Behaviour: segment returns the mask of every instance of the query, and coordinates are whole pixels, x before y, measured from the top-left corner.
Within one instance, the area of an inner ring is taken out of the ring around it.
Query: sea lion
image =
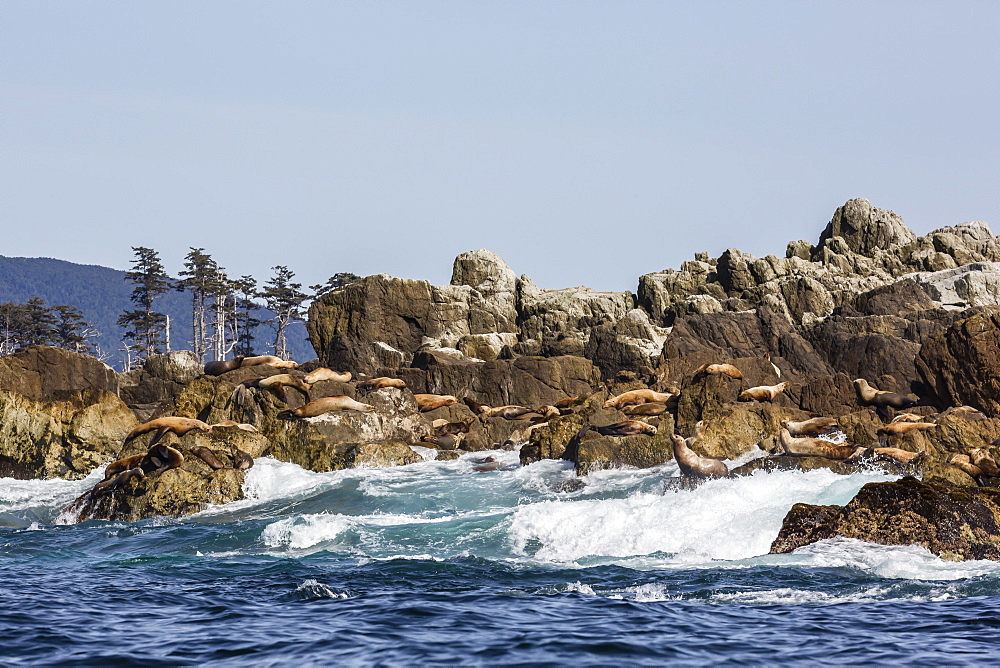
[[[491,456],[489,456],[479,462],[480,463],[471,469],[476,472],[485,472],[494,471],[502,467],[503,464]]]
[[[666,403],[676,395],[672,393],[662,393],[644,388],[625,392],[609,399],[604,403],[604,408],[621,408],[626,405],[632,404],[657,403]]]
[[[469,397],[464,397],[463,401],[466,405],[473,413],[480,416],[483,412],[491,407],[485,404],[483,404]]]
[[[401,379],[386,377],[380,377],[358,383],[355,387],[356,392],[362,396],[364,396],[378,390],[389,387],[402,389],[407,387],[406,383]]]
[[[695,372],[695,377],[710,374],[723,374],[735,379],[743,379],[742,372],[734,366],[728,363],[718,364],[706,364],[699,367]]]
[[[553,419],[562,415],[562,411],[553,405],[544,405],[535,410],[545,419]]]
[[[308,399],[311,386],[300,378],[288,373],[282,373],[257,379],[256,387],[274,392],[282,401],[287,402],[287,395],[286,388],[290,387],[299,391]]]
[[[582,402],[581,397],[568,397],[561,399],[557,401],[552,404],[557,408],[562,409],[571,407],[577,405]]]
[[[139,466],[145,474],[160,472],[170,469],[179,467],[184,462],[184,455],[178,450],[164,444],[157,444],[150,447]]]
[[[775,397],[786,389],[789,383],[787,381],[771,386],[756,386],[743,391],[738,397],[738,401],[772,401]]]
[[[296,409],[280,411],[277,415],[278,419],[291,420],[315,417],[337,410],[351,410],[363,412],[375,412],[375,407],[368,404],[364,404],[344,395],[340,395],[313,400]]]
[[[818,438],[802,437],[792,437],[787,429],[782,429],[779,438],[781,444],[787,454],[798,456],[816,456],[840,460],[846,460],[858,457],[866,450],[862,447],[853,445],[838,445]]]
[[[146,453],[141,453],[132,456],[117,460],[109,464],[105,469],[104,478],[106,480],[125,471],[139,466]]]
[[[253,467],[254,463],[253,457],[248,453],[233,446],[232,451],[234,459],[234,468],[237,470],[247,470]]]
[[[455,422],[449,422],[445,420],[438,421],[436,420],[432,424],[432,428],[437,435],[454,435],[468,433],[470,430],[470,424],[476,418],[466,418],[466,420]]]
[[[206,446],[196,446],[188,448],[189,451],[203,461],[214,470],[226,468],[226,464],[222,462],[213,450]]]
[[[894,422],[885,425],[880,428],[877,433],[886,436],[892,436],[906,434],[912,431],[925,430],[939,426],[935,423],[915,422]]]
[[[802,421],[792,421],[788,420],[782,421],[782,425],[787,429],[792,436],[816,436],[831,433],[835,431],[839,428],[838,422],[835,418],[823,417],[817,417]]]
[[[320,367],[310,372],[304,376],[302,380],[307,384],[311,385],[321,381],[326,381],[347,382],[351,380],[352,376],[352,372],[337,372],[325,367]]]
[[[701,455],[691,450],[686,440],[678,434],[671,434],[674,458],[683,476],[697,478],[721,478],[729,476],[729,470],[723,461],[713,458]]]
[[[230,371],[240,368],[245,356],[239,356],[232,359],[207,362],[204,366],[204,373],[207,375],[217,376]]]
[[[974,448],[967,450],[972,464],[976,466],[987,476],[1000,476],[1000,469],[991,454],[986,448]]]
[[[510,405],[495,407],[488,407],[484,406],[480,415],[486,417],[500,417],[507,420],[529,419],[534,416],[540,418],[543,416],[532,409],[522,406]]]
[[[91,494],[95,495],[109,492],[122,487],[133,478],[141,478],[146,477],[141,468],[134,467],[123,471],[111,478],[107,478],[103,481],[96,484],[91,490]]]
[[[166,416],[147,422],[132,430],[126,437],[123,443],[123,447],[139,436],[151,432],[155,432],[155,436],[150,442],[150,447],[158,442],[166,433],[171,432],[180,437],[193,430],[210,431],[210,426],[204,422],[196,419],[172,416]]]
[[[983,486],[984,481],[984,471],[971,462],[970,456],[965,454],[955,454],[947,461],[950,465],[962,471],[974,479],[977,485]]]
[[[424,437],[418,445],[428,444],[428,446],[443,450],[457,450],[462,439],[451,434],[441,434],[437,435],[429,435]]]
[[[914,465],[926,454],[922,452],[912,452],[898,448],[888,447],[877,447],[873,449],[876,455],[884,458],[888,458],[898,463],[906,465]]]
[[[858,378],[853,382],[860,402],[866,405],[874,406],[878,415],[884,419],[888,419],[888,408],[899,410],[910,408],[918,404],[918,400],[901,394],[878,390],[870,385],[864,378]]]
[[[590,430],[606,436],[656,435],[657,431],[656,427],[640,421],[632,420],[628,420],[604,426],[590,425],[585,426],[580,433]]]
[[[916,423],[924,421],[924,417],[913,413],[903,412],[894,416],[889,424],[903,422],[911,422]]]
[[[625,406],[622,410],[625,415],[650,416],[661,415],[667,411],[667,403],[651,402],[648,403]]]
[[[239,423],[233,420],[224,420],[211,425],[210,429],[235,427],[244,431],[254,433],[258,433],[261,431],[255,426],[248,423]]]
[[[272,355],[263,355],[261,356],[245,357],[242,362],[241,368],[259,365],[266,365],[278,368],[284,368],[295,369],[299,366],[296,362],[288,360],[283,360],[279,357]]]
[[[458,399],[452,395],[424,394],[413,394],[418,407],[418,412],[426,412],[438,408],[452,405],[458,402]]]

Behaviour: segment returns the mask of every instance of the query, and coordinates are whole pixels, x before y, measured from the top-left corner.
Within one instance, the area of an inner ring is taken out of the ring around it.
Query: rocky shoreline
[[[945,558],[997,558],[1000,533],[993,497],[1000,430],[1000,385],[993,372],[1000,360],[1000,244],[985,223],[966,223],[917,237],[896,214],[872,207],[866,200],[851,200],[838,209],[816,243],[790,242],[783,257],[758,258],[731,248],[715,259],[701,253],[677,269],[640,276],[636,293],[602,293],[583,288],[543,291],[488,250],[460,254],[449,286],[376,274],[324,296],[312,304],[307,325],[318,359],[294,369],[295,378],[322,367],[353,374],[351,381],[322,380],[281,395],[258,382],[290,371],[261,363],[209,376],[191,353],[183,351],[152,357],[141,368],[120,375],[92,358],[53,348],[37,347],[0,359],[0,476],[19,478],[81,478],[100,465],[145,453],[145,440],[121,444],[140,424],[166,416],[196,419],[214,428],[164,436],[162,445],[182,454],[183,462],[166,469],[147,457],[143,472],[84,495],[63,515],[72,520],[179,516],[240,498],[245,467],[236,453],[273,457],[315,471],[421,462],[412,445],[433,448],[440,459],[502,447],[519,449],[522,466],[543,459],[570,459],[581,476],[606,467],[652,467],[674,459],[673,433],[682,434],[699,457],[733,460],[760,448],[771,455],[730,471],[733,476],[780,468],[828,468],[845,474],[872,465],[904,476],[892,494],[861,491],[856,500],[866,510],[793,507],[772,551],[783,551],[837,534],[892,544],[922,543]],[[855,452],[851,457],[789,456],[784,427],[817,416],[833,419]],[[328,397],[345,397],[371,407],[289,420],[279,414]],[[858,387],[909,398],[906,410],[883,406]],[[647,388],[664,401],[608,402],[618,395]],[[406,384],[362,393],[358,383],[383,376]],[[705,372],[708,365],[731,365],[739,374]],[[423,395],[455,398],[429,409]]]

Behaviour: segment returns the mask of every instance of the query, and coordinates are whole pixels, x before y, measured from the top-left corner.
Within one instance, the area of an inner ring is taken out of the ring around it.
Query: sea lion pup
[[[157,443],[166,433],[171,432],[181,437],[193,430],[210,431],[210,426],[204,422],[196,419],[172,416],[166,416],[147,422],[132,430],[126,437],[123,443],[123,447],[139,436],[151,432],[155,432],[155,436],[150,442],[150,447]]]
[[[417,404],[419,412],[426,412],[440,407],[449,406],[458,403],[458,399],[452,395],[427,394],[413,394]]]
[[[787,381],[771,386],[756,386],[743,391],[738,397],[738,401],[772,401],[775,397],[786,389],[789,383]]]
[[[288,360],[283,360],[279,357],[272,355],[263,355],[261,356],[245,357],[242,362],[241,368],[259,365],[266,365],[279,368],[297,369],[298,363]]]
[[[217,376],[230,371],[240,368],[245,357],[239,356],[229,360],[212,361],[208,362],[204,365],[204,373],[207,375]]]
[[[815,436],[832,433],[839,428],[837,419],[828,417],[817,417],[802,421],[796,421],[786,420],[782,421],[782,426],[789,431],[791,436]]]
[[[655,403],[665,403],[675,396],[673,393],[664,393],[656,392],[650,389],[639,389],[626,392],[611,398],[606,401],[604,405],[605,408],[621,408],[627,405],[634,404]]]
[[[605,436],[655,435],[658,432],[656,427],[640,421],[632,420],[628,420],[604,426],[588,425],[583,428],[580,433],[590,430]]]
[[[135,467],[123,471],[111,478],[107,478],[103,481],[96,484],[91,490],[91,494],[95,495],[110,492],[123,486],[133,478],[143,478],[145,475],[141,468]]]
[[[323,381],[349,382],[353,376],[351,372],[337,372],[325,367],[320,367],[310,372],[304,376],[302,380],[306,383],[310,385]]]
[[[140,467],[145,474],[162,472],[166,470],[179,467],[184,462],[184,455],[178,450],[164,444],[156,444],[149,448],[140,465]]]
[[[232,451],[234,459],[234,468],[237,470],[247,470],[253,467],[254,463],[253,457],[248,453],[233,446]]]
[[[865,379],[859,378],[854,381],[856,392],[861,403],[876,407],[877,414],[884,419],[888,419],[888,407],[897,410],[903,410],[917,405],[918,401],[907,396],[891,392],[878,390],[870,385]]]
[[[691,450],[686,440],[678,434],[671,434],[674,458],[678,465],[683,476],[687,477],[707,479],[712,478],[722,478],[729,476],[729,470],[723,461],[713,458],[701,455]]]
[[[654,416],[664,414],[667,410],[667,403],[651,402],[648,403],[625,406],[621,411],[626,415],[633,416]]]
[[[915,465],[918,461],[924,457],[925,453],[921,452],[912,452],[898,448],[888,447],[877,447],[873,449],[876,456],[883,458],[887,458],[904,465]]]
[[[104,473],[104,481],[127,470],[135,468],[139,466],[146,453],[142,453],[114,461],[107,466]]]
[[[940,426],[934,423],[916,422],[894,422],[882,426],[877,432],[879,435],[890,436],[900,435],[919,430],[924,430]]]
[[[226,468],[226,464],[220,460],[216,454],[211,448],[204,446],[196,446],[194,447],[188,448],[189,451],[203,461],[214,470]]]
[[[358,383],[355,387],[356,392],[361,395],[365,396],[370,393],[384,388],[392,387],[401,389],[407,387],[405,382],[401,379],[386,377],[380,377]]]
[[[983,448],[974,448],[967,450],[971,463],[979,468],[986,476],[1000,476],[1000,470],[995,460],[987,449]]]
[[[816,456],[840,460],[846,460],[858,457],[865,452],[865,448],[853,445],[838,445],[818,438],[802,437],[792,437],[787,429],[782,429],[779,438],[781,444],[786,454],[797,456]]]
[[[363,412],[375,412],[375,407],[368,404],[364,404],[344,395],[316,399],[298,408],[279,412],[276,417],[285,420],[292,420],[315,417],[337,410],[351,410]]]
[[[708,374],[723,374],[735,379],[743,379],[742,372],[734,366],[728,363],[720,364],[706,364],[699,367],[695,372],[695,377],[702,376]]]

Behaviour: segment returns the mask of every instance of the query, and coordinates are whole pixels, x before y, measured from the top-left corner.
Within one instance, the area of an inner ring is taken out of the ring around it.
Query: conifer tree
[[[309,288],[314,294],[314,298],[318,298],[330,292],[341,288],[361,280],[361,277],[355,274],[347,272],[338,272],[324,284],[309,286]]]
[[[264,289],[258,293],[259,297],[263,298],[268,309],[276,314],[270,321],[275,329],[274,354],[283,358],[287,358],[288,352],[286,333],[288,326],[297,321],[302,321],[304,303],[308,300],[309,296],[301,291],[302,284],[293,282],[294,273],[285,266],[280,266],[271,267],[276,274],[264,284]]]
[[[219,268],[216,262],[201,248],[191,248],[185,259],[184,269],[178,273],[182,278],[177,284],[177,290],[190,292],[192,296],[192,348],[200,363],[204,363],[208,347],[207,322],[207,302],[214,293]]]
[[[233,287],[235,299],[234,311],[234,319],[236,331],[236,346],[234,351],[236,355],[250,356],[254,354],[255,329],[263,323],[254,315],[259,306],[254,300],[257,295],[257,280],[251,276],[245,275],[233,281]]]
[[[131,295],[131,301],[139,308],[123,312],[117,321],[119,325],[126,328],[125,336],[126,346],[130,340],[137,349],[137,362],[161,351],[164,344],[166,316],[153,310],[154,298],[168,291],[172,286],[172,281],[165,272],[157,252],[152,249],[143,247],[132,247],[135,257],[132,262],[132,270],[125,273],[125,279],[136,285]]]
[[[21,338],[21,347],[27,347],[39,345],[50,345],[56,341],[56,318],[40,297],[34,295],[23,305],[25,322]]]
[[[96,330],[88,323],[84,319],[81,312],[75,307],[67,305],[57,305],[52,308],[53,316],[55,321],[54,330],[55,345],[62,348],[80,353],[93,353],[93,348],[87,340],[97,335]]]

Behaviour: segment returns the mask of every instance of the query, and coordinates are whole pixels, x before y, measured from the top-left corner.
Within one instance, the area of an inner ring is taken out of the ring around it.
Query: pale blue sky
[[[814,242],[837,206],[857,195],[898,213],[919,233],[968,220],[987,220],[1000,232],[1000,2],[606,2],[0,2],[0,256],[44,256],[127,269],[134,244],[157,248],[169,270],[177,271],[189,246],[204,247],[235,275],[250,273],[266,279],[273,264],[288,264],[305,284],[321,282],[337,271],[390,274],[447,283],[456,253],[487,246],[544,288],[585,284],[601,290],[634,290],[638,275],[674,266],[701,249],[716,255],[728,247],[781,255],[788,240],[804,238]]]

